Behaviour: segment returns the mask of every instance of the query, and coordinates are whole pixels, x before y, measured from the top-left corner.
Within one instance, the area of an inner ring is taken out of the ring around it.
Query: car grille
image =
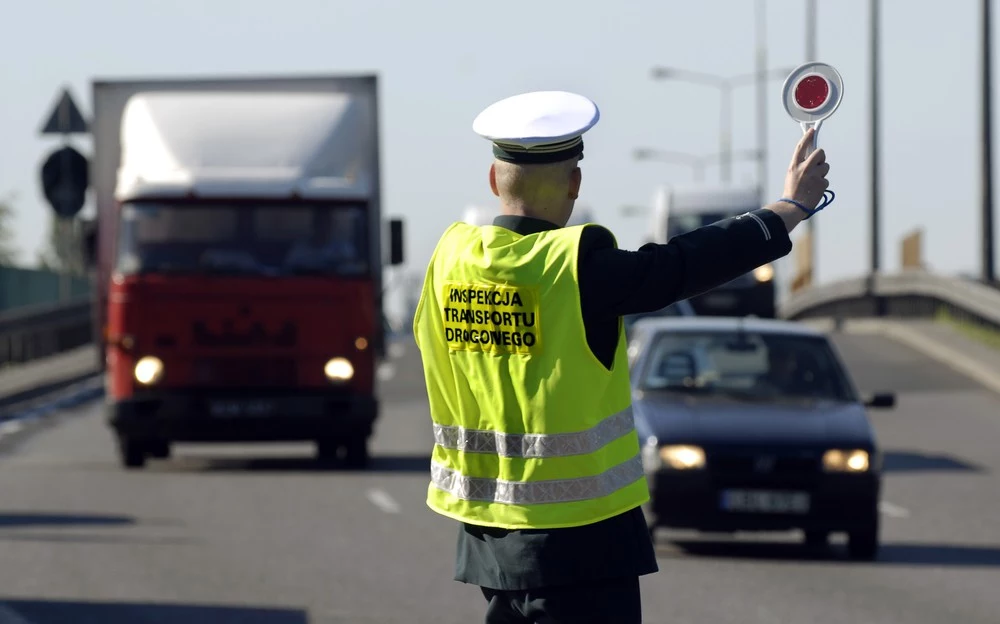
[[[812,454],[792,454],[764,450],[744,452],[723,452],[709,453],[707,459],[709,473],[718,484],[729,486],[767,484],[805,485],[816,481],[821,473],[820,456]]]
[[[297,384],[297,369],[295,360],[287,358],[236,358],[229,357],[225,358],[202,358],[195,362],[195,379],[197,384],[205,386],[223,387],[232,386],[250,386],[259,388],[293,386]]]

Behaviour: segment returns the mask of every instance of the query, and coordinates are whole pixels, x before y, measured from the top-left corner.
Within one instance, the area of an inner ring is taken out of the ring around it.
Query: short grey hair
[[[497,189],[501,200],[505,205],[513,207],[529,207],[536,210],[545,210],[550,207],[559,206],[566,202],[573,170],[577,167],[578,159],[574,158],[565,161],[548,164],[516,164],[496,159],[494,166]]]

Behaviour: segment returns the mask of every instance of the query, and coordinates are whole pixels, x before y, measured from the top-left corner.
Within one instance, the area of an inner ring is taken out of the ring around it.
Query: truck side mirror
[[[390,231],[390,260],[389,264],[392,266],[401,265],[404,261],[403,230],[403,219],[392,219],[389,221]]]
[[[97,263],[98,233],[96,223],[88,223],[84,225],[84,230],[82,236],[82,244],[83,260],[87,267],[91,269],[95,267]]]

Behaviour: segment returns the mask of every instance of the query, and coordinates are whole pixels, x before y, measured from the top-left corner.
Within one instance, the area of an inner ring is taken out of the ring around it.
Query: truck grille
[[[195,381],[200,385],[223,387],[228,386],[278,387],[285,386],[294,386],[297,382],[297,369],[295,360],[286,358],[246,358],[225,357],[227,358],[203,358],[195,361]]]

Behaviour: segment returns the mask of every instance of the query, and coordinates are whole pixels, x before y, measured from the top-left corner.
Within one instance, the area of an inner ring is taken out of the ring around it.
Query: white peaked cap
[[[492,104],[480,113],[473,122],[473,131],[494,143],[494,156],[501,160],[522,164],[536,164],[558,162],[577,157],[582,158],[583,146],[582,135],[594,126],[600,118],[599,109],[593,101],[581,95],[562,91],[542,91],[516,95]]]

